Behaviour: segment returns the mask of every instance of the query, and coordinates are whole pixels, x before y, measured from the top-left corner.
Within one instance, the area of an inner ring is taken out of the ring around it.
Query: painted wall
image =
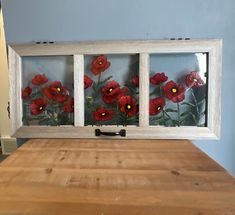
[[[235,1],[233,0],[135,0],[101,0],[97,1],[93,0],[39,0],[3,0],[3,5],[7,43],[26,43],[41,40],[68,41],[95,40],[149,39],[161,39],[175,37],[206,38],[223,38],[223,62],[222,95],[222,136],[220,141],[198,141],[194,143],[228,170],[235,175],[235,116],[234,112],[235,102],[234,95],[235,69],[235,44],[234,40],[235,36]]]

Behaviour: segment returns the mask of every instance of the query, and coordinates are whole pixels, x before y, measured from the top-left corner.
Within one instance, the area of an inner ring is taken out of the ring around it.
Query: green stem
[[[163,94],[163,86],[161,83],[159,86],[160,95],[162,98]],[[165,127],[166,125],[165,116],[165,112],[163,107],[162,114],[163,120]]]
[[[101,78],[101,72],[98,77],[97,88],[99,87]]]
[[[199,110],[198,103],[196,97],[192,88],[190,88],[191,93],[195,104],[197,116],[196,117],[196,124],[198,127],[199,119]]]
[[[178,120],[178,128],[180,125],[180,108],[179,103],[177,103],[177,106],[178,118],[177,122]]]
[[[96,87],[93,88],[93,92],[92,96],[95,101],[98,97],[99,95],[99,88],[101,81],[101,72],[98,76],[97,84]]]
[[[163,95],[163,90],[162,83],[159,84],[159,90],[161,98]]]
[[[164,126],[166,126],[165,113],[163,109],[162,112],[162,116],[164,124]]]
[[[116,106],[116,122],[117,126],[119,126],[119,122],[120,114],[118,106],[118,103]]]
[[[163,113],[172,121],[172,119],[170,115],[164,110],[163,109]]]
[[[165,127],[166,125],[166,121],[164,107],[162,111],[162,116]],[[160,96],[163,97],[163,94],[162,83],[160,84],[159,85]]]
[[[127,126],[128,115],[126,113],[125,116],[124,126]]]

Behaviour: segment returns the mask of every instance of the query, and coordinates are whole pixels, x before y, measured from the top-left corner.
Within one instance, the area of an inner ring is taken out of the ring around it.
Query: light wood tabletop
[[[63,139],[31,139],[0,164],[0,215],[11,215],[141,215],[231,215],[235,215],[235,179],[213,160],[194,146],[190,141],[184,140],[113,140]]]

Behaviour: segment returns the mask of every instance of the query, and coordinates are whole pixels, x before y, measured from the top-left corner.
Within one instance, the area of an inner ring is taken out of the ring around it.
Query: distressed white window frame
[[[11,131],[14,137],[31,138],[102,138],[95,136],[95,130],[98,126],[84,126],[84,85],[83,81],[84,69],[84,55],[91,54],[139,54],[139,64],[140,90],[139,127],[130,126],[126,126],[126,137],[114,137],[112,138],[143,139],[216,139],[220,138],[221,105],[221,58],[222,41],[215,39],[208,39],[206,40],[172,40],[136,41],[113,41],[91,42],[47,44],[11,45],[9,47],[10,110]],[[208,80],[207,123],[207,127],[185,126],[175,127],[153,126],[149,126],[149,54],[153,54],[164,53],[208,53]],[[74,83],[75,113],[74,126],[23,126],[22,121],[22,101],[21,97],[22,81],[22,57],[27,56],[49,56],[52,55],[74,55]],[[101,126],[102,130],[107,131],[119,131],[122,126]]]

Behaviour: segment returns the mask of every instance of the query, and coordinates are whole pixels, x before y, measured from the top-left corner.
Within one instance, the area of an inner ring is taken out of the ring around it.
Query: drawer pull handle
[[[120,136],[125,137],[126,135],[126,130],[124,129],[122,129],[118,132],[103,132],[99,129],[95,129],[95,136],[102,136],[100,135],[109,136]]]

